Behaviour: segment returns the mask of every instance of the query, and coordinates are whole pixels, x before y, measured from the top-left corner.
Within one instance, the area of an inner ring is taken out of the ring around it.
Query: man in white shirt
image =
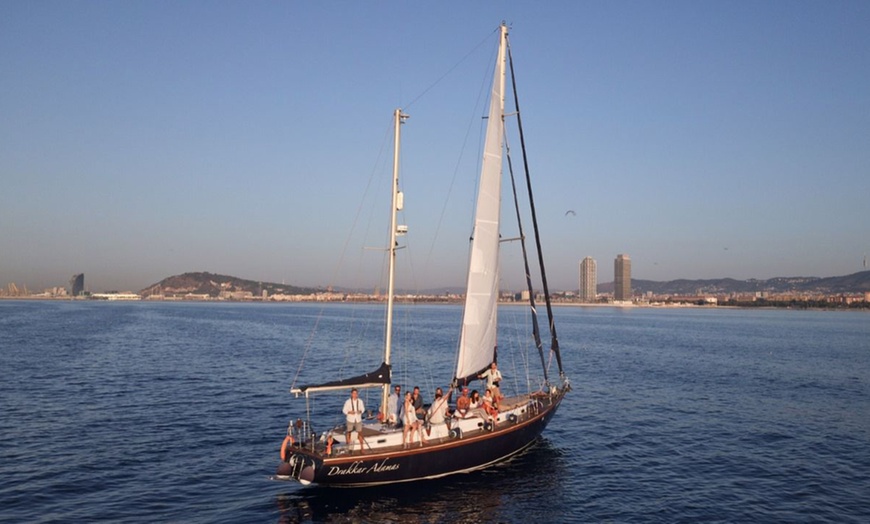
[[[487,389],[492,390],[493,401],[497,403],[502,399],[499,386],[502,379],[502,373],[498,370],[496,362],[492,362],[490,368],[478,376],[478,378],[485,379],[487,380]]]
[[[351,451],[353,445],[350,439],[351,432],[356,430],[360,446],[360,452],[364,453],[364,439],[362,433],[362,415],[365,409],[363,401],[358,398],[358,390],[354,387],[351,391],[351,396],[346,401],[343,408],[343,412],[346,416],[347,425],[346,434],[346,443]]]
[[[386,423],[390,424],[399,425],[401,409],[401,387],[397,385],[394,387],[394,391],[390,395],[388,399],[387,414]]]
[[[444,397],[439,387],[435,397],[435,398],[428,411],[428,424],[426,427],[427,436],[431,435],[431,426],[441,424],[448,423],[448,430],[449,428],[449,423],[447,417],[449,406],[447,401],[447,397]]]

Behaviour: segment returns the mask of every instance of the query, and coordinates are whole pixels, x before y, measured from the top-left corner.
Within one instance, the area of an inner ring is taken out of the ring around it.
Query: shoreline
[[[282,300],[246,300],[187,298],[158,299],[136,298],[84,298],[31,296],[19,297],[0,296],[0,301],[45,302],[83,302],[106,303],[184,303],[207,304],[260,304],[281,305],[312,304],[329,305],[366,304],[373,305],[384,304],[385,300],[298,300],[294,301]],[[735,305],[676,303],[669,304],[657,303],[585,303],[560,301],[551,303],[553,307],[582,308],[638,309],[703,309],[714,310],[721,309],[732,310],[736,309],[751,310],[842,311],[870,311],[870,304],[861,303],[857,306],[845,304],[836,304],[828,307],[791,305]],[[462,306],[463,300],[398,300],[396,305]],[[528,307],[528,303],[513,301],[499,301],[499,306],[512,307]]]

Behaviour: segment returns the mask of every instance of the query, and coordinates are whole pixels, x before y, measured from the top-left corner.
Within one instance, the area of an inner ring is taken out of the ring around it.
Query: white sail
[[[467,377],[484,369],[493,360],[497,338],[497,311],[499,268],[499,226],[504,130],[505,57],[507,29],[502,25],[500,42],[492,89],[477,201],[466,294],[466,298],[456,373],[457,378]]]

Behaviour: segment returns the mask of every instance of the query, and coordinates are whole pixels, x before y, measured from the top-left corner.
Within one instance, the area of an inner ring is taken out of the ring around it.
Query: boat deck
[[[460,419],[451,419],[449,426],[445,424],[433,425],[429,427],[429,434],[424,436],[423,446],[441,443],[457,438],[450,433],[457,428],[462,436],[470,437],[484,431],[496,431],[508,424],[513,424],[532,415],[540,406],[538,399],[546,401],[548,395],[543,394],[529,394],[507,397],[501,400],[499,413],[492,428],[488,429],[486,425],[490,419],[481,408],[474,408],[468,417]],[[403,427],[368,421],[363,424],[362,436],[365,442],[365,453],[379,453],[400,450],[405,447]],[[360,454],[359,445],[356,434],[351,435],[350,446],[346,441],[346,433],[344,425],[338,425],[329,433],[336,443],[332,451],[333,455]],[[419,436],[414,433],[410,447],[419,447]]]

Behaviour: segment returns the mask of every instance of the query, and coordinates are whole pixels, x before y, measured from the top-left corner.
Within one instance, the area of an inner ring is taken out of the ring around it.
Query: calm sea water
[[[61,302],[0,302],[0,522],[121,521],[167,522],[870,522],[870,315],[858,312],[556,308],[565,365],[575,387],[537,446],[509,463],[484,472],[384,489],[326,489],[270,480],[288,420],[301,414],[288,390],[303,355],[310,368],[341,372],[357,367],[369,343],[349,328],[382,314],[379,308],[362,308],[362,315],[344,306]],[[398,321],[437,349],[416,363],[395,369],[397,380],[409,385],[411,370],[427,363],[448,371],[430,371],[419,383],[425,390],[450,371],[459,309],[450,305],[401,309]],[[308,339],[316,322],[327,343],[313,347]],[[412,349],[416,343],[400,338],[396,346]]]

